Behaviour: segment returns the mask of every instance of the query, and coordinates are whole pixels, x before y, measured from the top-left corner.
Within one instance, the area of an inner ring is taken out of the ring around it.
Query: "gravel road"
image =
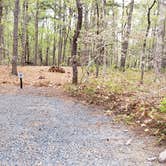
[[[101,111],[72,101],[66,101],[61,99],[50,97],[44,97],[16,95],[0,95],[0,165],[8,166],[36,166],[40,165],[45,166],[118,166],[156,166],[160,164],[156,161],[148,161],[159,155],[151,144],[151,138],[145,136],[144,138],[137,136],[131,131],[120,125],[114,123],[110,117],[101,114]]]

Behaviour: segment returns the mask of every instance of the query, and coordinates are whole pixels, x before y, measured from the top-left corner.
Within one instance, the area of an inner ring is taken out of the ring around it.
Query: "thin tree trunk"
[[[125,28],[124,23],[124,19],[125,7],[124,0],[122,0],[122,14],[121,23],[122,21],[121,28],[121,37],[123,41],[124,30]]]
[[[77,9],[78,11],[77,26],[73,37],[72,50],[71,57],[72,55],[72,64],[73,72],[73,76],[72,80],[73,84],[77,84],[78,82],[78,76],[77,61],[77,47],[78,43],[77,43],[79,36],[82,26],[82,22],[83,12],[82,5],[80,1],[81,0],[76,0]]]
[[[53,57],[52,61],[52,65],[55,65],[56,63],[56,56],[55,58],[56,52],[56,36],[55,38],[56,30],[56,20],[55,22],[56,16],[56,0],[55,0],[54,5],[54,33],[53,42],[53,46],[52,59]]]
[[[13,51],[12,66],[12,74],[17,75],[17,66],[18,50],[18,28],[19,12],[19,0],[15,0],[15,4],[14,15],[14,23],[13,38]]]
[[[165,36],[165,22],[166,18],[165,13],[166,5],[165,0],[159,0],[159,15],[158,24],[157,33],[156,37],[157,35],[156,44],[156,51],[154,61],[154,66],[156,78],[156,80],[159,80],[160,79],[161,67],[161,61],[163,54],[164,44],[164,40],[163,42],[164,37],[162,36]]]
[[[117,49],[118,51],[117,47],[118,43],[115,41],[119,41],[115,38],[117,37],[116,32],[116,27],[117,29],[116,25],[117,27],[116,22],[116,17],[115,19],[116,14],[115,13],[115,9],[113,5],[112,10],[112,30],[113,42],[112,47],[113,47],[112,51],[113,49],[113,63],[115,66],[113,67],[117,68],[118,64],[118,53]],[[113,3],[115,3],[114,0],[113,1]]]
[[[47,46],[46,51],[46,61],[45,65],[48,66],[49,62],[49,46]]]
[[[129,38],[131,30],[131,26],[132,16],[134,5],[134,0],[131,0],[130,5],[130,10],[128,16],[126,28],[126,30],[123,35],[122,45],[121,56],[121,62],[120,67],[122,71],[125,71],[126,60],[128,48]]]
[[[62,32],[63,34],[63,25],[59,25],[59,34],[58,49],[58,67],[60,67],[62,58],[62,51],[63,41],[62,34],[63,36]],[[59,5],[60,6],[59,13],[59,19],[61,22],[62,16],[61,17],[62,8],[62,1],[60,0]]]
[[[98,77],[99,73],[99,55],[98,54],[100,54],[100,50],[98,50],[98,47],[100,47],[99,42],[98,40],[97,48],[97,58],[95,59],[96,69],[96,77]],[[99,16],[100,18],[99,11],[99,5],[97,0],[96,1],[96,6],[97,20],[97,32],[96,33],[98,37],[99,33],[99,29],[100,24],[100,20]]]
[[[68,29],[65,36],[64,40],[63,51],[63,63],[65,61],[66,51],[67,44],[70,31],[71,31],[71,16],[68,17],[70,17],[69,20]],[[72,12],[68,12],[71,14],[72,14]]]
[[[62,28],[60,24],[59,36],[58,49],[58,67],[60,67],[62,58],[62,49],[63,43],[62,32]]]
[[[24,65],[25,65],[26,59],[26,41],[27,37],[25,36],[27,36],[26,32],[27,34],[27,30],[28,18],[28,1],[26,0],[24,0],[23,5],[23,20],[22,35],[22,55],[21,64]]]
[[[107,65],[107,52],[105,47],[104,45],[104,49],[103,60],[103,75],[105,76],[106,75]],[[104,15],[103,22],[103,26],[105,29],[107,24],[106,21],[105,22],[106,19],[106,13],[107,15],[106,10],[106,2],[107,4],[106,0],[103,0],[103,17]]]
[[[35,57],[34,64],[37,65],[38,51],[38,18],[39,10],[38,12],[39,8],[38,10],[39,5],[39,1],[37,0],[36,3],[36,8],[35,21],[35,52],[34,50]]]
[[[142,53],[143,51],[141,62],[141,78],[140,83],[143,84],[144,74],[145,63],[146,51],[147,38],[149,33],[149,31],[151,24],[151,18],[150,17],[151,11],[156,2],[156,0],[154,0],[152,4],[148,9],[147,16],[148,22],[148,26],[147,27],[145,36],[143,44],[143,49]]]
[[[3,0],[0,0],[0,62],[2,60],[3,56],[3,47],[2,49],[3,45],[3,26],[2,22],[3,12]]]
[[[54,34],[53,47],[53,60],[52,64],[55,65],[56,63],[55,59],[56,47],[56,41],[55,36],[55,32],[54,30]]]
[[[40,38],[40,45],[38,46],[39,52],[39,58],[40,62],[39,65],[43,65],[43,51],[44,53],[43,49],[44,51],[43,44],[44,33],[43,29],[44,31],[44,26],[45,22],[43,22],[42,25],[42,32],[39,34],[41,35]],[[46,20],[46,22],[47,22],[47,21]]]
[[[28,29],[27,32],[26,39],[27,37],[26,42],[26,56],[27,54],[26,59],[26,63],[29,64],[30,62],[30,53],[29,42],[29,38]]]

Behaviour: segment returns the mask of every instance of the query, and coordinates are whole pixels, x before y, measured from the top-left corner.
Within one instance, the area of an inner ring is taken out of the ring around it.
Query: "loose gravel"
[[[109,117],[102,114],[100,110],[71,101],[67,101],[53,97],[48,97],[13,95],[0,95],[0,165],[8,166],[36,166],[40,165],[45,166],[156,166],[160,164],[156,160],[151,162],[150,158],[155,158],[157,154],[152,145],[151,147],[151,138],[147,137],[143,138],[136,135],[131,131],[120,125],[114,123],[114,121]],[[126,144],[129,142],[130,140],[130,144]]]

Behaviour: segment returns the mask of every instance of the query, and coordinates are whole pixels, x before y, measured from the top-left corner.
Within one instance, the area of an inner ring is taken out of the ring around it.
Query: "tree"
[[[165,15],[166,4],[165,0],[159,0],[159,13],[158,24],[157,33],[156,46],[156,50],[154,60],[154,67],[156,76],[156,80],[157,78],[159,81],[161,70],[161,60],[163,55],[164,49],[164,44],[165,30],[166,14]]]
[[[96,7],[97,21],[96,26],[97,24],[97,28],[96,35],[97,33],[97,38],[100,38],[98,37],[99,35],[100,28],[99,30],[100,26],[100,20],[99,7],[98,0],[96,0]],[[100,48],[99,50],[100,45],[98,41],[97,46],[97,56],[95,60],[96,66],[96,77],[98,77],[99,73],[99,64],[100,52]]]
[[[58,67],[60,67],[62,59],[62,53],[63,39],[62,34],[63,36],[63,25],[60,24],[59,27],[59,34],[58,49]],[[60,0],[59,3],[59,14],[58,12],[59,17],[59,21],[62,21],[62,1]]]
[[[124,31],[122,44],[121,55],[121,60],[120,67],[122,71],[125,71],[125,67],[127,54],[128,48],[129,38],[131,30],[131,26],[132,16],[134,5],[134,0],[131,0],[130,5],[130,9],[128,15],[126,26],[126,29]]]
[[[35,50],[34,48],[35,60],[34,61],[35,65],[37,65],[38,51],[38,22],[39,8],[39,0],[36,0],[36,8],[35,21]]]
[[[81,4],[80,0],[76,0],[77,12],[78,10],[77,24],[76,29],[74,33],[72,45],[72,54],[71,52],[72,60],[73,76],[72,82],[74,83],[72,84],[77,84],[78,82],[78,76],[77,61],[77,50],[78,42],[77,44],[79,36],[82,26],[82,19],[83,15],[82,2]]]
[[[23,18],[22,33],[22,65],[25,65],[26,60],[26,56],[27,52],[26,53],[27,40],[26,42],[27,38],[27,31],[28,17],[28,1],[26,0],[24,0],[23,5]]]
[[[12,74],[17,75],[17,65],[18,49],[18,28],[19,12],[19,0],[15,0],[14,16],[14,23],[13,38],[13,51],[12,66]]]
[[[142,50],[143,54],[142,52],[141,67],[141,81],[140,81],[142,85],[143,83],[144,73],[145,63],[146,51],[147,39],[149,32],[151,24],[151,11],[156,2],[156,0],[154,0],[152,4],[148,9],[147,16],[147,21],[148,23],[145,36],[143,43],[143,52]]]
[[[0,60],[2,60],[2,49],[3,51],[2,45],[3,31],[2,16],[3,18],[3,2],[4,1],[0,0]]]

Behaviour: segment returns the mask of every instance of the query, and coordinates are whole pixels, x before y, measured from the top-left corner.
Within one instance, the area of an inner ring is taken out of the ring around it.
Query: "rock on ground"
[[[166,161],[166,149],[160,153],[159,156],[159,162],[161,163],[165,163]]]

